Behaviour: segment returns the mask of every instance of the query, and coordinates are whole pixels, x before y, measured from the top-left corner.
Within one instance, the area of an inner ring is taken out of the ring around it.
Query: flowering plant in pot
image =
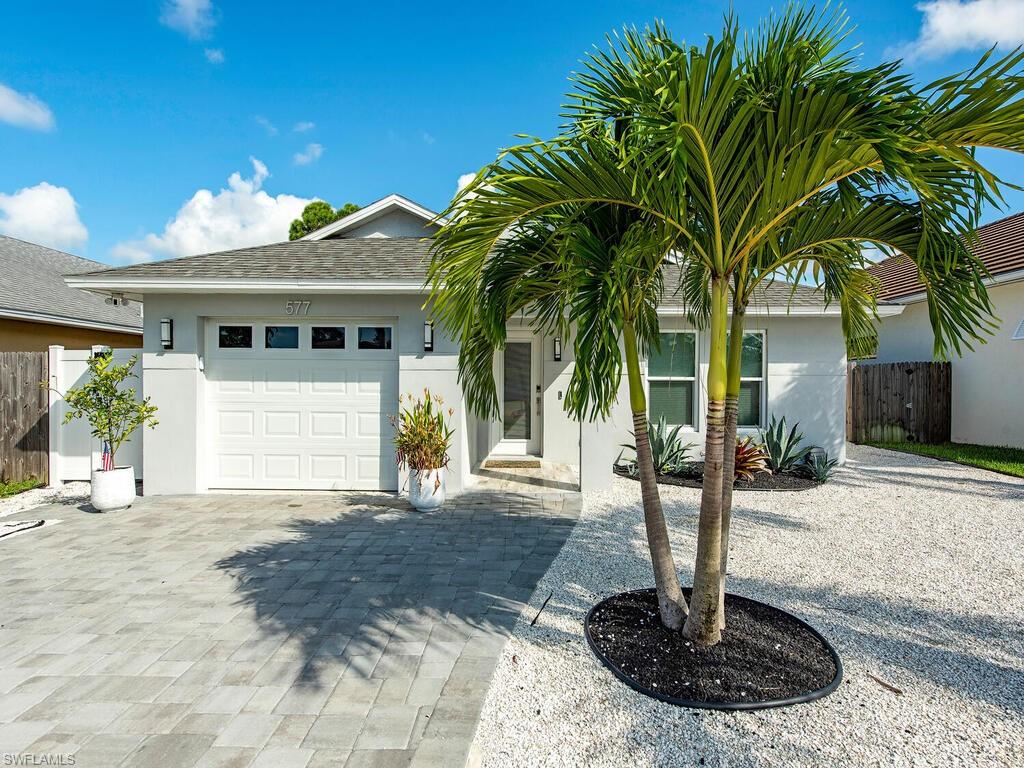
[[[400,408],[398,415],[390,418],[395,431],[396,462],[401,470],[409,469],[408,483],[410,502],[416,509],[423,511],[440,508],[445,499],[445,474],[449,461],[448,453],[454,431],[446,422],[446,417],[451,418],[454,412],[451,408],[444,410],[442,398],[425,388],[422,399],[411,395],[399,397]]]
[[[63,395],[67,410],[63,420],[65,424],[77,418],[85,418],[92,427],[92,435],[103,443],[110,458],[100,469],[94,469],[91,474],[91,504],[101,512],[131,506],[136,496],[134,466],[116,466],[116,453],[139,426],[154,427],[158,423],[155,417],[157,407],[150,404],[150,397],[139,401],[132,386],[123,386],[128,379],[137,378],[133,370],[138,356],[133,356],[122,365],[115,365],[110,350],[94,355],[88,362],[88,379],[82,386],[70,389]]]

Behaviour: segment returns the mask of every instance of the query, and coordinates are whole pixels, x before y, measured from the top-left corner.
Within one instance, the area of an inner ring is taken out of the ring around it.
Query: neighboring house
[[[125,267],[79,275],[67,280],[74,287],[146,299],[143,388],[160,410],[160,426],[144,433],[144,462],[147,493],[193,493],[211,489],[398,489],[402,484],[394,465],[388,416],[397,412],[399,393],[421,393],[426,386],[455,409],[450,483],[454,491],[468,485],[473,468],[489,455],[532,455],[578,467],[584,491],[609,484],[613,461],[630,438],[631,421],[625,387],[608,422],[578,424],[567,416],[562,405],[573,367],[571,340],[539,336],[511,322],[508,345],[494,362],[503,419],[479,420],[466,410],[457,376],[458,345],[438,331],[431,336],[424,284],[431,235],[438,229],[435,213],[394,194],[297,241]],[[766,289],[750,311],[741,411],[747,429],[764,424],[772,413],[799,421],[809,441],[844,458],[846,357],[838,307],[823,307],[819,294],[809,288],[776,285]],[[661,311],[666,344],[648,369],[652,417],[686,425],[686,439],[702,445],[708,353],[708,334],[690,330],[678,300],[668,295]]]
[[[44,351],[51,345],[60,345],[70,349],[86,349],[98,344],[118,348],[142,347],[142,320],[139,303],[115,304],[113,299],[70,287],[64,281],[65,275],[96,271],[106,265],[6,236],[0,236],[0,351]]]
[[[988,292],[999,326],[984,344],[974,343],[974,351],[965,350],[963,356],[952,358],[951,438],[953,442],[1024,447],[1024,398],[1020,397],[1022,375],[1024,371],[1024,211],[977,229],[976,254],[989,271]],[[903,314],[882,319],[880,326],[877,362],[927,361],[933,359],[933,335],[922,285],[909,258],[901,255],[886,259],[873,267],[872,271],[882,282],[880,300],[905,305]]]

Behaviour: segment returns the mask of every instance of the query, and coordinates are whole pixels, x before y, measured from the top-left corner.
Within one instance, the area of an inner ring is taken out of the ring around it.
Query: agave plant
[[[742,479],[749,482],[755,479],[756,474],[769,471],[767,464],[767,455],[761,446],[754,442],[753,437],[748,437],[736,440],[734,472],[735,479]]]
[[[799,423],[794,424],[788,432],[785,417],[778,421],[773,414],[766,430],[760,430],[761,442],[767,457],[768,466],[773,473],[790,471],[798,467],[812,451],[812,446],[799,447],[803,439],[803,433],[798,431]]]
[[[660,474],[675,474],[683,472],[686,468],[689,461],[688,457],[690,452],[695,446],[691,443],[683,443],[679,437],[681,425],[670,429],[663,415],[657,422],[649,421],[648,430],[655,471]],[[631,475],[636,473],[636,461],[626,463]],[[635,445],[623,444],[623,448],[636,451]]]
[[[813,451],[808,454],[804,463],[801,468],[802,472],[808,477],[819,483],[824,483],[830,478],[838,464],[838,459],[830,458],[826,452]]]

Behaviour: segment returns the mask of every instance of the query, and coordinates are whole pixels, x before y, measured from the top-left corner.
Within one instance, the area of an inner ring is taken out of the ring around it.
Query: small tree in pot
[[[133,370],[138,356],[133,356],[123,365],[114,365],[112,354],[107,351],[94,355],[88,362],[89,379],[80,387],[70,389],[63,395],[67,409],[63,422],[67,424],[75,418],[85,418],[92,427],[92,435],[107,445],[110,456],[110,468],[93,469],[91,476],[91,503],[96,509],[103,511],[128,507],[136,499],[134,466],[116,466],[116,453],[139,426],[154,427],[158,423],[155,417],[157,409],[148,398],[138,402],[133,386],[121,386],[129,379],[137,377]]]
[[[442,398],[425,388],[422,399],[409,395],[399,397],[399,403],[408,402],[408,406],[400,409],[398,416],[390,419],[395,431],[396,462],[401,470],[409,469],[409,484],[410,504],[422,511],[439,508],[445,500],[445,474],[449,461],[448,451],[455,430],[447,425]],[[446,414],[449,419],[454,413],[450,407]]]

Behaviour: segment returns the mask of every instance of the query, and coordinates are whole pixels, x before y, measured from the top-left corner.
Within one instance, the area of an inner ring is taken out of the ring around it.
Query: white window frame
[[[1022,318],[1011,338],[1016,341],[1024,341],[1024,318]]]
[[[690,329],[663,329],[659,331],[659,335],[686,334],[693,336],[694,352],[694,375],[689,377],[685,376],[659,376],[650,374],[650,360],[646,360],[647,374],[646,379],[647,383],[646,390],[648,410],[648,416],[650,420],[651,389],[650,385],[652,381],[693,381],[691,410],[693,423],[680,425],[668,424],[669,428],[679,426],[685,431],[698,431],[699,413],[700,409],[699,388],[698,384],[700,371],[699,346],[700,339],[697,331]]]
[[[762,329],[758,330],[745,330],[743,335],[759,335],[761,338],[762,360],[761,373],[760,377],[741,376],[741,384],[745,381],[755,381],[760,382],[759,424],[737,424],[737,429],[745,429],[749,430],[762,429],[765,421],[765,414],[767,399],[767,361],[766,338],[766,331]]]

